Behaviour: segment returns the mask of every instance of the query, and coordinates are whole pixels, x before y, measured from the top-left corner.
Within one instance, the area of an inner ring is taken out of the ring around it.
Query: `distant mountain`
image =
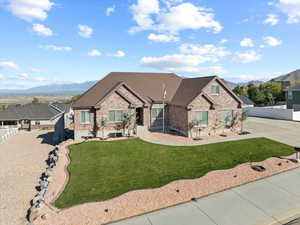
[[[26,95],[37,94],[50,94],[48,95],[57,94],[80,94],[84,92],[94,85],[97,81],[87,81],[89,82],[78,83],[60,84],[56,84],[41,86],[39,86],[27,89],[0,89],[0,94],[3,95],[18,94],[16,95],[22,94]]]
[[[289,81],[292,85],[298,82],[300,82],[300,70],[295,70],[297,71],[294,71],[285,75],[282,75],[271,80],[274,81],[280,82],[285,81]]]
[[[254,84],[254,85],[258,86],[263,83],[265,82],[259,80],[255,80],[246,82],[242,82],[236,83],[228,81],[225,80],[225,81],[230,88],[233,89],[237,86],[246,86],[250,84]]]

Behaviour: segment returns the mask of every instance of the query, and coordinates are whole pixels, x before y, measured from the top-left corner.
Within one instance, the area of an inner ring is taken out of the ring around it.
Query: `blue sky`
[[[79,82],[90,80],[98,80],[111,71],[127,71],[174,72],[180,75],[190,77],[216,75],[235,82],[257,79],[265,80],[300,68],[299,59],[300,46],[299,42],[300,30],[300,0],[256,0],[246,1],[228,0],[224,1],[216,0],[114,0],[90,0],[86,1],[78,0],[0,0],[0,24],[1,28],[0,43],[0,88],[23,88],[52,83]]]

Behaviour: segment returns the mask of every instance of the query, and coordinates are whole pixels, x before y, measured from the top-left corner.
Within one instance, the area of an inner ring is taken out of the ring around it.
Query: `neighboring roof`
[[[244,105],[254,105],[255,104],[251,99],[246,96],[242,95],[237,96],[241,99]]]
[[[177,89],[181,82],[182,78],[173,73],[146,73],[116,72],[112,72],[98,82],[91,88],[86,92],[74,103],[73,107],[78,107],[82,108],[87,107],[92,107],[100,101],[112,90],[121,82],[124,82],[130,87],[138,94],[149,102],[161,102],[163,95],[163,85],[166,85],[167,94],[165,99],[168,103],[172,99],[175,94]]]
[[[215,76],[211,76],[209,77],[191,78],[183,79],[178,88],[176,93],[171,101],[171,104],[184,106],[188,105],[191,101],[199,95],[204,87],[211,81],[216,78]]]
[[[35,104],[17,105],[9,106],[6,110],[0,111],[0,121],[18,120],[22,120],[26,119],[31,120],[49,120],[56,117],[57,116],[63,112],[64,112],[57,107],[50,104],[42,103],[38,103],[40,104]]]

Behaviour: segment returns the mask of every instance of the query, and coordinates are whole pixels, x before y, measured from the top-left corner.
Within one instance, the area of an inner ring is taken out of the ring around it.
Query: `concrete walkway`
[[[179,205],[133,218],[115,223],[112,225],[270,225],[277,225],[284,224],[300,215],[300,168],[238,187],[187,203]]]
[[[249,117],[244,124],[244,130],[251,133],[248,135],[237,136],[227,137],[219,137],[214,139],[210,139],[198,141],[191,141],[187,139],[187,141],[173,141],[161,139],[154,135],[143,127],[138,127],[138,136],[142,139],[149,142],[166,145],[181,146],[191,146],[222,142],[229,141],[239,140],[258,137],[265,137],[284,143],[294,146],[300,146],[300,122],[287,121],[281,120],[277,120],[261,118]]]
[[[0,225],[22,225],[27,224],[25,217],[29,206],[29,202],[33,197],[36,192],[35,187],[38,183],[38,179],[45,167],[45,160],[47,157],[49,151],[54,147],[48,144],[51,142],[51,134],[44,131],[45,132],[32,131],[34,132],[22,132],[9,139],[4,143],[0,145]]]

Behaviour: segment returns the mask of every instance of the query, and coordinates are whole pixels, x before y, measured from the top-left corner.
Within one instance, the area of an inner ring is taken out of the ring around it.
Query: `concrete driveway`
[[[190,202],[140,216],[114,223],[111,225],[279,225],[287,223],[289,225],[297,225],[299,221],[291,221],[295,218],[299,217],[300,213],[300,168],[293,170],[251,183]],[[300,146],[300,123],[295,122],[257,118],[249,118],[245,123],[245,129],[258,136],[262,136],[295,146]]]
[[[245,130],[249,131],[253,134],[266,137],[274,140],[294,146],[299,146],[300,148],[300,122],[287,121],[281,120],[267,119],[263,118],[249,117],[245,122]]]
[[[51,135],[46,132],[34,132],[22,132],[11,138],[3,144],[0,144],[0,225],[23,225],[27,222],[25,218],[27,209],[29,208],[29,202],[36,192],[35,187],[38,183],[38,179],[46,166],[44,161],[47,157],[49,151],[54,147],[50,145]]]

